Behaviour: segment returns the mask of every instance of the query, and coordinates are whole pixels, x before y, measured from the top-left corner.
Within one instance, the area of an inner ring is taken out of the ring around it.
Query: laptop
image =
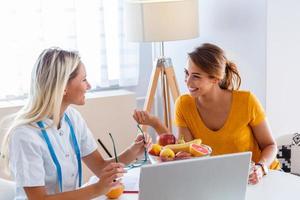
[[[139,200],[180,200],[184,199],[211,200],[244,200],[245,198],[248,180],[248,175],[250,164],[251,152],[245,152],[241,153],[229,154],[219,156],[205,157],[156,164],[152,165],[148,165],[141,167],[139,186]]]

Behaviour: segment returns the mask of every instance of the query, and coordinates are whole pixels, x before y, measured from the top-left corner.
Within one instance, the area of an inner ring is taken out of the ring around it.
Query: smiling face
[[[212,77],[207,73],[202,70],[199,66],[195,65],[193,61],[189,58],[187,62],[187,67],[185,70],[185,81],[187,85],[189,91],[191,95],[195,97],[202,96],[203,96],[211,92],[214,87],[219,87],[218,84],[218,79]]]
[[[67,86],[65,90],[65,94],[63,98],[63,102],[68,105],[71,104],[80,105],[84,105],[85,103],[85,95],[86,91],[90,89],[91,87],[89,83],[86,78],[86,73],[85,66],[81,63],[80,63],[78,68],[74,77],[69,80]]]

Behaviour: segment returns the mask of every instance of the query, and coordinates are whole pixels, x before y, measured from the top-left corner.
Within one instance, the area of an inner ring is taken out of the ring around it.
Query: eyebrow
[[[195,72],[191,73],[191,74],[195,75],[199,75],[202,76],[203,74]],[[184,71],[187,73],[188,73],[188,71],[185,67]]]

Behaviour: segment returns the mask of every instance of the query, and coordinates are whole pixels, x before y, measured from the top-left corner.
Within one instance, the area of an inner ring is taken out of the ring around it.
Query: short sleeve
[[[251,126],[255,126],[259,124],[265,119],[266,115],[264,109],[259,101],[256,96],[251,93],[250,92],[249,99],[249,108],[250,120],[250,124]]]
[[[81,157],[84,157],[95,151],[97,148],[97,144],[94,138],[92,133],[88,127],[87,124],[81,115],[76,109],[72,108],[70,108],[69,111],[68,111],[71,116],[72,119],[71,120],[73,119],[75,126],[78,131],[78,133],[80,136],[78,138],[79,141],[78,142],[80,147]]]
[[[45,175],[44,164],[42,156],[42,150],[39,136],[37,135],[34,136],[34,132],[29,133],[25,131],[31,131],[26,129],[22,130],[15,130],[12,134],[10,139],[9,148],[9,164],[11,172],[18,187],[22,187],[45,186]]]
[[[181,97],[177,98],[177,99],[175,103],[175,117],[174,122],[177,126],[182,127],[187,127],[186,122],[183,115],[182,110],[183,109],[182,106],[182,97]]]
[[[95,151],[97,148],[97,144],[90,130],[85,123],[86,128],[85,129],[84,133],[81,138],[80,144],[81,148],[81,156],[83,157],[88,155]]]

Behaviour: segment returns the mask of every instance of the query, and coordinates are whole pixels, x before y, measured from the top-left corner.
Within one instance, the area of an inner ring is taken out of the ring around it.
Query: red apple
[[[159,134],[161,135],[157,136],[157,141],[159,145],[164,146],[171,144],[175,144],[176,142],[176,138],[173,134],[169,133],[162,133],[164,134]]]

